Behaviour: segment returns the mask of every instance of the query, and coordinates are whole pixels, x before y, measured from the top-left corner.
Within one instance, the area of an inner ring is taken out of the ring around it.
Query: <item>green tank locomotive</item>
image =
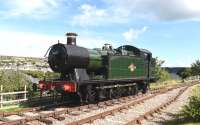
[[[105,44],[102,48],[90,49],[80,47],[76,45],[76,33],[67,33],[67,44],[63,44],[59,43],[52,46],[49,52],[48,58],[48,62],[52,70],[61,74],[60,79],[53,80],[49,81],[47,80],[43,80],[39,82],[39,86],[41,91],[55,89],[63,94],[68,95],[76,95],[77,99],[82,101],[91,102],[103,99],[113,98],[117,98],[121,96],[124,96],[136,94],[139,91],[146,93],[149,85],[150,80],[152,77],[152,68],[153,70],[152,61],[152,55],[150,51],[144,49],[140,49],[130,45],[124,45],[119,47],[115,49],[109,44]]]

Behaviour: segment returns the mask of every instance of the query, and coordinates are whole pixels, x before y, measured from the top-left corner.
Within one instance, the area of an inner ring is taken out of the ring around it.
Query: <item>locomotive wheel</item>
[[[114,88],[113,98],[117,98],[121,97],[121,92],[122,94],[121,88]]]
[[[108,89],[108,99],[112,99],[114,95],[114,93],[113,89]]]
[[[107,90],[107,95],[108,99],[113,99],[118,98],[122,95],[119,93],[121,93],[119,89],[120,88],[112,88]]]
[[[92,103],[96,102],[97,100],[97,96],[96,89],[93,87],[95,86],[89,85],[86,87],[87,92],[86,93],[86,101]]]
[[[138,86],[136,85],[131,87],[129,88],[131,88],[130,93],[130,95],[136,95],[138,92]]]
[[[121,96],[127,96],[131,94],[131,87],[122,87],[124,88],[120,88]]]
[[[127,87],[127,95],[132,95],[133,91],[132,89],[134,88],[131,87]]]
[[[148,89],[148,87],[146,83],[143,83],[142,90],[143,95],[144,94],[147,93]]]
[[[136,85],[132,87],[132,95],[136,95],[138,92],[138,88],[137,83]]]

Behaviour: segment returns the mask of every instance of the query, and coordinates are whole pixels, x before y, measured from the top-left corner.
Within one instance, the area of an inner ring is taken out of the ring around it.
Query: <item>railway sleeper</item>
[[[61,121],[65,120],[65,117],[63,116],[57,116],[53,118],[58,119],[56,120]]]
[[[41,118],[43,119],[38,120],[48,125],[52,125],[54,123],[52,121],[46,118]]]

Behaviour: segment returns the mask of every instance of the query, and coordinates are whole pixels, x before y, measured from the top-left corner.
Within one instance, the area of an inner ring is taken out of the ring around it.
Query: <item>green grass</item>
[[[150,88],[151,90],[161,88],[165,88],[170,86],[177,85],[183,83],[181,81],[173,80],[170,80],[166,81],[162,81],[164,82],[159,81],[155,83],[151,83],[150,86]]]
[[[187,123],[183,125],[200,125],[200,121],[199,123]]]
[[[195,122],[189,119],[181,118],[183,119],[177,118],[176,119],[169,121],[165,122],[164,125],[200,125],[200,122]]]
[[[192,96],[195,96],[200,97],[200,85],[199,85],[193,89],[192,92]]]
[[[29,107],[25,106],[26,105],[12,105],[10,106],[5,106],[5,108],[0,109],[0,112],[15,112],[20,111]]]

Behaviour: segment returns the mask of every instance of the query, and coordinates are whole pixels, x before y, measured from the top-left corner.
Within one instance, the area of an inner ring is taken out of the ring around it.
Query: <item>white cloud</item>
[[[89,36],[81,37],[81,36],[77,38],[78,40],[77,41],[77,45],[80,46],[81,46],[92,49],[93,48],[99,48],[103,47],[104,44],[107,43],[111,44],[112,46],[116,48],[116,47],[120,46],[116,43],[112,42],[107,42],[112,40],[106,40],[101,38]]]
[[[63,37],[53,36],[43,35],[32,33],[23,32],[5,31],[0,31],[0,45],[1,43],[0,50],[0,55],[5,55],[22,56],[26,56],[39,57],[43,57],[47,50],[52,44],[57,43],[57,40]]]
[[[8,17],[26,16],[28,16],[36,18],[44,18],[46,16],[52,15],[58,9],[62,2],[62,0],[12,0],[14,1],[3,0],[2,2],[6,9],[2,10],[1,11],[1,16],[9,18]]]
[[[118,15],[120,14],[116,11],[114,11],[110,8],[99,8],[95,6],[88,4],[84,4],[79,7],[80,13],[74,16],[73,15],[73,19],[72,23],[75,25],[78,25],[82,27],[94,26],[98,26],[110,24],[115,23],[124,23],[128,21],[127,18],[124,18],[124,15]],[[117,8],[113,9],[116,10],[117,10]]]
[[[124,36],[125,40],[127,40],[129,42],[133,41],[133,40],[138,38],[138,36],[145,32],[146,32],[146,31],[148,28],[146,26],[141,29],[136,29],[130,28],[126,33],[125,31],[122,35]]]
[[[0,31],[0,45],[1,43],[0,50],[0,55],[20,56],[35,57],[43,57],[48,49],[48,48],[54,44],[56,44],[59,39],[61,43],[66,43],[66,37],[64,34],[60,36],[45,35],[34,33],[23,32],[5,31]],[[77,45],[82,46],[88,48],[100,48],[109,40],[105,40],[101,38],[89,36],[78,36],[77,39]],[[112,44],[115,46],[117,46],[113,43],[110,44]]]
[[[138,16],[148,18],[155,18],[159,20],[179,20],[190,19],[188,20],[199,19],[200,17],[200,1],[198,0],[154,0],[125,0],[118,2],[120,1],[111,0],[107,0],[109,1],[108,3],[112,5],[112,8],[115,12],[115,8],[117,8],[116,10],[118,11],[119,15],[126,15],[129,19],[131,15],[132,16]]]
[[[200,1],[198,0],[120,0],[122,1],[114,0],[104,0],[105,7],[99,7],[87,4],[85,4],[81,5],[80,9],[80,13],[74,16],[74,23],[79,25],[82,26],[97,26],[115,23],[129,23],[133,20],[138,19],[148,19],[153,20],[155,19],[161,21],[166,21],[187,20],[200,20]]]
[[[95,7],[97,6],[93,6],[88,4],[83,4],[83,6],[82,4],[80,8],[79,8],[81,12],[80,14],[74,16],[73,20],[73,24],[77,24],[83,27],[85,27],[89,25],[94,25],[98,24],[99,21],[103,21],[103,20],[107,15],[108,17],[106,10],[102,9],[99,9]]]
[[[76,8],[79,9],[79,13],[74,15],[67,15],[68,16],[72,16],[74,20],[74,24],[77,24],[81,26],[91,26],[104,25],[107,23],[126,23],[131,21],[137,18],[154,19],[171,21],[172,20],[200,20],[200,0],[120,0],[122,1],[116,0],[104,0],[103,7],[96,6],[91,4],[83,4],[78,8],[72,3],[82,3],[78,0],[71,1],[63,0],[1,0],[1,6],[3,6],[0,11],[0,17],[27,16],[37,18],[43,18],[47,16],[51,16],[58,12],[61,15],[66,15],[67,9],[66,4],[67,3],[73,8],[74,8],[73,12],[76,12]]]

